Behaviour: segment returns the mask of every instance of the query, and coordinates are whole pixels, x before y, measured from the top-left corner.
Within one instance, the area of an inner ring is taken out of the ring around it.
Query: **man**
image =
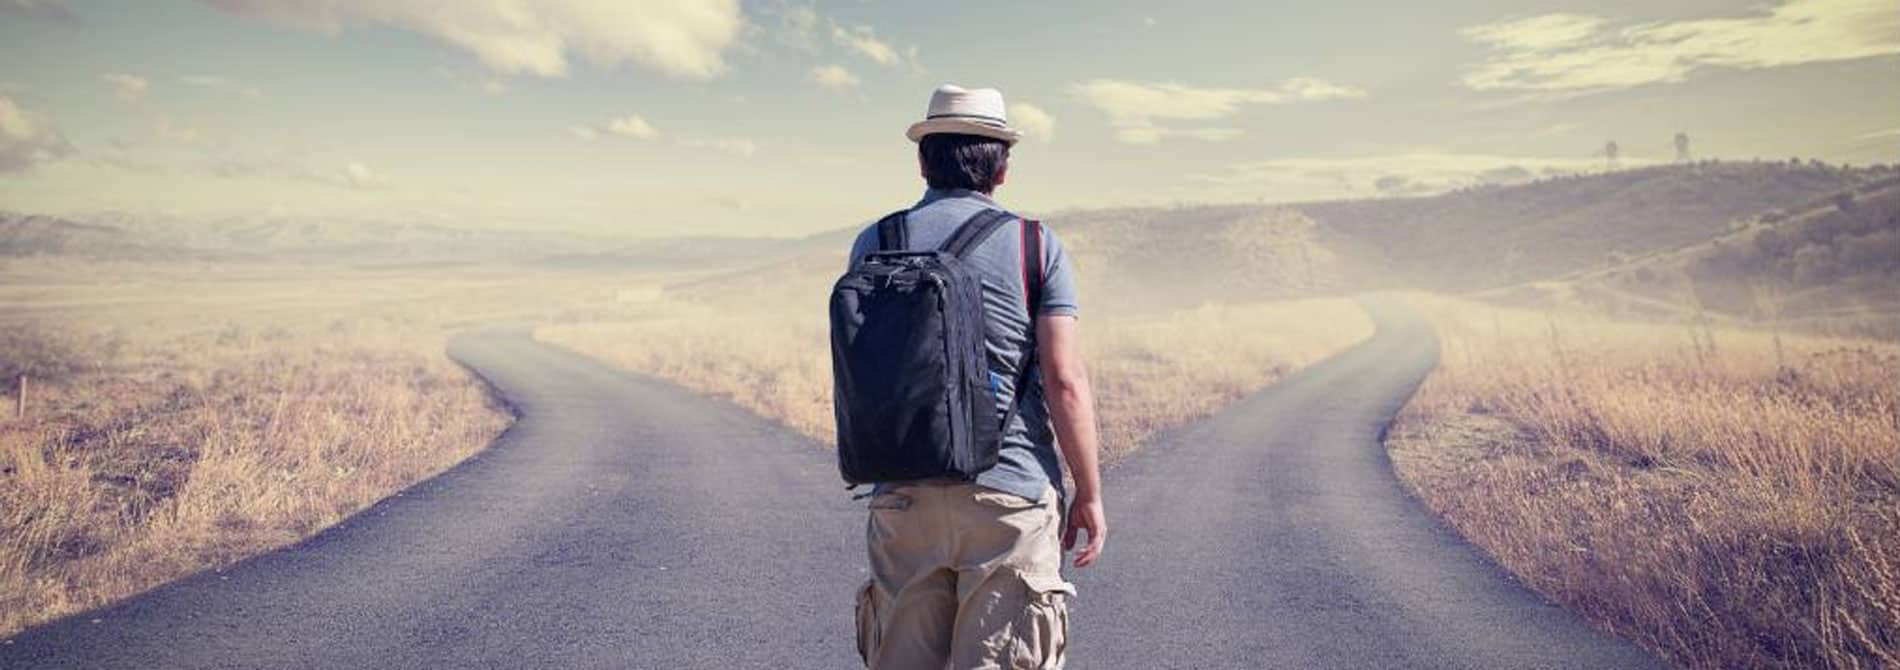
[[[1098,446],[1092,397],[1078,342],[1076,287],[1068,258],[1056,236],[1043,230],[1037,257],[1023,254],[1028,234],[993,234],[970,250],[967,261],[981,277],[986,363],[998,402],[998,417],[1013,416],[1004,428],[996,465],[967,480],[879,482],[868,506],[867,543],[873,577],[858,595],[858,643],[868,667],[877,670],[964,668],[1060,668],[1065,660],[1068,598],[1074,588],[1060,576],[1062,556],[1084,534],[1088,541],[1073,563],[1085,567],[1100,555],[1107,533],[1099,483]],[[934,249],[983,209],[1002,209],[991,196],[1007,180],[1009,151],[1021,134],[1008,125],[1002,95],[994,89],[967,90],[947,84],[933,93],[925,119],[908,128],[928,190],[901,222],[907,229],[906,249]],[[880,249],[880,237],[874,225],[855,238],[851,264]],[[1028,305],[1027,259],[1041,258],[1040,295],[1032,315]],[[1063,515],[1062,462],[1067,464],[1077,488]],[[999,231],[1013,233],[1030,224],[1013,216]],[[1018,393],[1025,394],[1013,415],[1005,413]],[[1025,360],[1037,362],[1028,370],[1019,370]]]

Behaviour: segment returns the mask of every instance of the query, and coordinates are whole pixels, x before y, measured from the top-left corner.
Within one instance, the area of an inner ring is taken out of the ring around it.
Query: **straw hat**
[[[929,103],[925,120],[912,124],[906,132],[907,137],[915,143],[925,135],[935,133],[951,133],[975,135],[999,139],[1013,146],[1021,137],[1021,133],[1008,124],[1002,93],[994,88],[965,89],[949,83],[934,90]]]

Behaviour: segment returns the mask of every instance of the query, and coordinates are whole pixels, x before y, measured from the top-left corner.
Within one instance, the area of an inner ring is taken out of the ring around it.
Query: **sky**
[[[1676,133],[1686,133],[1694,158],[1900,163],[1900,3],[1893,0],[1771,0],[1764,2],[1586,0],[1295,3],[1254,0],[1183,2],[988,0],[953,2],[741,0],[0,0],[0,209],[80,217],[106,212],[175,218],[287,217],[398,220],[476,227],[533,227],[627,235],[801,235],[853,225],[914,201],[922,190],[912,145],[903,135],[940,83],[1002,89],[1012,123],[1024,131],[998,199],[1022,211],[1216,202],[1281,202],[1426,194],[1474,184],[1607,169],[1606,143],[1615,142],[1621,168],[1676,160]]]

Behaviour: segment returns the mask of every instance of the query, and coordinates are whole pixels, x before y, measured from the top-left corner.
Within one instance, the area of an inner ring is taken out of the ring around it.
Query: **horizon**
[[[1716,3],[1536,3],[1505,12],[1478,6],[1380,8],[1392,24],[1364,25],[1361,8],[1276,10],[1229,2],[1159,17],[1134,3],[1103,4],[1081,18],[1047,6],[988,11],[779,1],[664,3],[627,7],[585,2],[474,6],[436,13],[405,3],[214,0],[121,8],[95,1],[0,0],[0,33],[0,199],[7,209],[69,217],[117,211],[129,216],[195,219],[289,217],[408,221],[475,228],[546,229],[637,238],[716,236],[802,237],[850,226],[915,199],[921,189],[903,132],[938,83],[1001,87],[1025,138],[1002,196],[1012,207],[1041,212],[1202,203],[1300,203],[1441,193],[1470,186],[1676,162],[1675,133],[1686,133],[1691,160],[1815,160],[1852,166],[1900,162],[1900,89],[1889,85],[1900,68],[1900,6],[1874,0],[1788,0],[1741,10]]]

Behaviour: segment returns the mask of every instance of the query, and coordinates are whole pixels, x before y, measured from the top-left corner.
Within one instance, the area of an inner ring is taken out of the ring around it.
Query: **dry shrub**
[[[1351,301],[1339,299],[1312,300],[1205,306],[1170,312],[1084,317],[1084,342],[1099,405],[1103,445],[1111,459],[1130,452],[1161,430],[1205,415],[1293,370],[1370,336],[1372,323]],[[828,445],[833,439],[831,367],[822,304],[803,310],[677,301],[657,309],[658,317],[622,323],[592,323],[542,327],[536,336],[638,371],[668,379],[700,392],[723,397]]]
[[[1900,414],[1894,380],[1900,377],[1900,346],[1878,341],[1800,337],[1743,329],[1609,322],[1576,315],[1500,311],[1469,303],[1419,297],[1444,336],[1444,362],[1404,413],[1389,445],[1401,478],[1457,529],[1537,590],[1684,666],[1700,668],[1892,667],[1900,642],[1894,577],[1900,564]]]

